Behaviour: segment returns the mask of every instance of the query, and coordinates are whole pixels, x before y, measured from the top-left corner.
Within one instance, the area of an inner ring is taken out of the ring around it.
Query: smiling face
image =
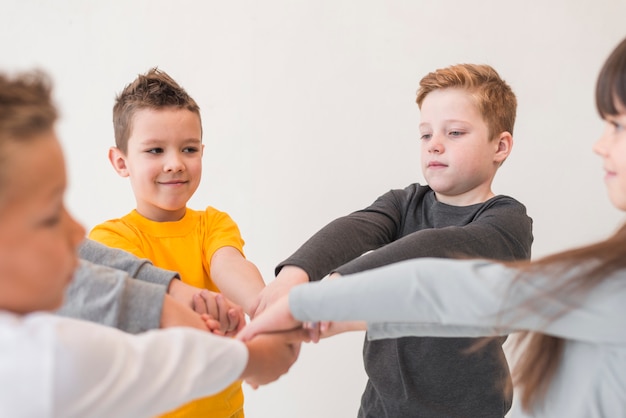
[[[421,144],[421,164],[423,174],[428,184],[435,192],[438,200],[451,205],[464,206],[486,201],[493,196],[491,185],[497,169],[509,154],[512,146],[512,138],[508,132],[499,133],[496,138],[490,141],[489,130],[472,97],[466,90],[454,88],[446,88],[432,91],[424,99],[421,106],[420,132]]]
[[[22,314],[43,310],[53,310],[60,307],[66,287],[70,282],[78,262],[77,247],[84,238],[86,230],[70,216],[65,207],[63,198],[66,185],[66,175],[61,147],[54,133],[51,131],[30,140],[7,143],[3,150],[4,177],[0,199],[0,309]]]
[[[133,115],[132,130],[128,142],[128,149],[125,156],[118,148],[110,148],[109,159],[120,176],[129,177],[137,203],[137,211],[146,218],[160,222],[180,220],[184,215],[187,203],[199,185],[201,179],[203,146],[201,142],[201,125],[198,115],[186,109],[172,108],[139,110]]]
[[[593,149],[603,160],[603,167],[605,171],[605,182],[609,198],[614,206],[622,211],[626,211],[626,107],[617,100],[616,107],[618,114],[614,115],[606,115],[606,127],[600,139],[594,144]]]

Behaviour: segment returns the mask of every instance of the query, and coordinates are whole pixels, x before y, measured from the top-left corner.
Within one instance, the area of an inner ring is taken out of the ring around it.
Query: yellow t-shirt
[[[185,215],[181,220],[172,222],[158,222],[147,219],[134,210],[122,218],[107,221],[94,227],[88,237],[106,245],[128,251],[139,257],[151,260],[156,266],[178,272],[184,282],[194,286],[215,291],[220,291],[210,278],[210,260],[217,249],[227,246],[235,247],[243,254],[244,243],[237,226],[230,216],[211,207],[203,211],[187,210]],[[243,393],[240,380],[218,394],[191,402],[164,416],[171,417],[207,417],[222,418],[243,417]]]

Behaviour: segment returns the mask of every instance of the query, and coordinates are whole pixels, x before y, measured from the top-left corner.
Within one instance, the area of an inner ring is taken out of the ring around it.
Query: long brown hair
[[[521,280],[532,275],[534,271],[548,272],[555,276],[562,274],[575,266],[583,265],[587,262],[590,267],[568,277],[567,281],[552,290],[548,297],[566,298],[570,295],[581,294],[607,279],[614,272],[626,268],[626,224],[607,240],[592,245],[556,254],[533,262],[522,268]],[[521,334],[514,351],[519,356],[513,374],[514,387],[518,388],[522,407],[528,411],[532,405],[543,400],[549,385],[560,363],[565,341],[560,338],[536,332],[526,332]],[[596,103],[599,114],[604,118],[608,115],[618,115],[617,104],[626,105],[626,38],[613,51],[603,65],[596,84]]]

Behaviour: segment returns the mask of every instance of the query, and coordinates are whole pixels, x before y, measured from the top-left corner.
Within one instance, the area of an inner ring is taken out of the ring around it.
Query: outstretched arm
[[[252,308],[257,296],[265,286],[263,279],[258,269],[253,263],[249,261],[234,247],[227,246],[219,249],[213,254],[210,265],[210,270],[211,278],[225,296],[236,304],[242,307],[247,314],[251,316],[254,314]]]

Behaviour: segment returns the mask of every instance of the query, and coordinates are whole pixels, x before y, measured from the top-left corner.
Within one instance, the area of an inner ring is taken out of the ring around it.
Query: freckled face
[[[173,221],[181,219],[185,213],[187,203],[199,185],[201,179],[203,146],[201,142],[201,126],[199,118],[195,113],[185,109],[170,108],[157,110],[145,109],[139,111],[133,116],[132,130],[128,143],[128,149],[125,156],[115,148],[111,150],[110,159],[119,174],[125,177],[129,177],[137,203],[137,211],[144,216],[155,221]]]
[[[616,103],[618,111],[618,115],[608,115],[606,118],[606,126],[602,135],[594,145],[593,148],[594,152],[602,158],[605,172],[605,183],[609,198],[614,206],[622,211],[626,211],[626,107],[620,103]]]
[[[493,196],[491,184],[497,168],[506,156],[498,152],[498,140],[489,141],[489,129],[470,94],[462,89],[449,88],[436,90],[428,94],[422,103],[420,120],[421,156],[422,172],[428,184],[435,192],[438,200],[448,204],[465,205],[482,202]]]
[[[65,289],[71,280],[78,261],[76,249],[85,236],[85,229],[74,220],[66,210],[63,199],[66,186],[66,175],[62,149],[53,131],[22,143],[9,143],[3,151],[5,157],[3,164],[4,177],[0,199],[0,308],[22,314],[36,311],[58,309],[62,303]]]

